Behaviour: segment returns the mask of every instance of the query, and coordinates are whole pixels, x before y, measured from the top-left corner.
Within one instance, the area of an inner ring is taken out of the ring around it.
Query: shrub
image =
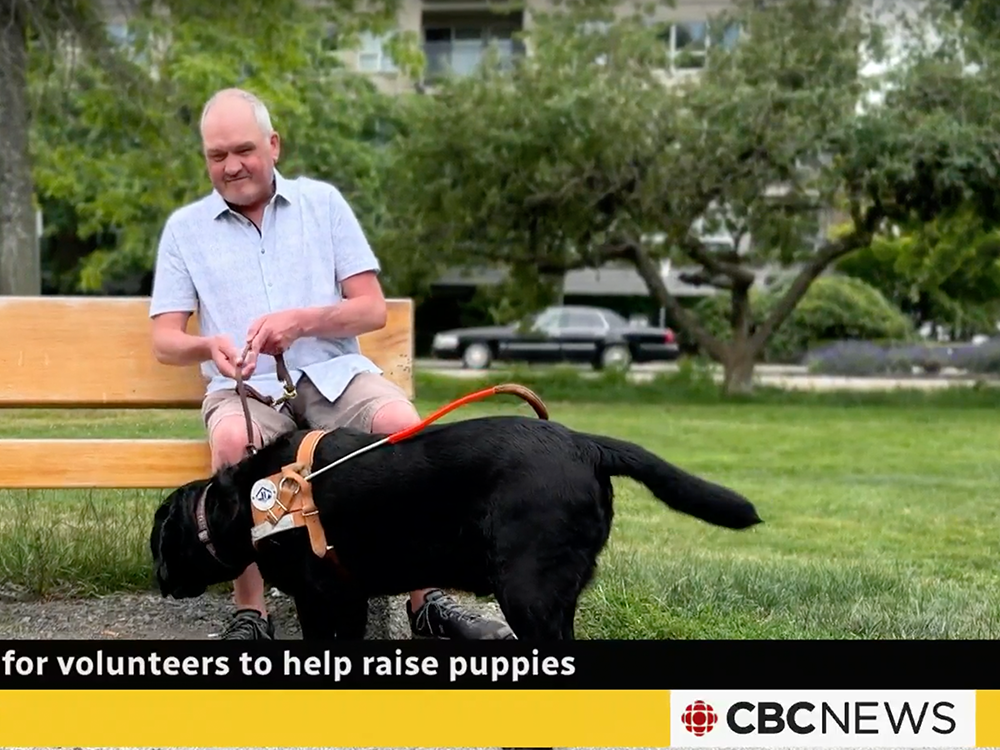
[[[880,344],[864,341],[841,341],[810,351],[805,360],[811,371],[821,374],[865,376],[887,374],[909,374],[914,372],[937,373],[948,367],[973,375],[1000,375],[1000,341],[991,341],[979,346],[970,344],[946,345],[897,343]]]
[[[767,347],[766,361],[800,362],[812,345],[825,341],[862,340],[909,340],[916,337],[912,322],[874,287],[860,280],[844,276],[825,276],[816,280],[791,315],[772,337]],[[784,290],[778,289],[768,296],[767,309],[777,302]]]
[[[898,360],[890,357],[886,347],[864,341],[844,341],[829,345],[808,354],[805,361],[811,370],[820,374],[850,376],[876,375],[897,372],[901,364]]]
[[[822,342],[850,340],[874,341],[883,340],[908,341],[917,338],[912,322],[874,287],[861,280],[845,276],[831,275],[817,279],[791,314],[767,342],[761,359],[765,362],[800,363],[810,348]],[[701,300],[694,307],[695,314],[710,333],[726,340],[731,340],[730,311],[730,295],[718,294]],[[772,291],[751,293],[751,302],[755,325],[763,321],[784,292],[784,287]]]
[[[951,365],[972,374],[1000,374],[1000,341],[993,340],[977,346],[970,344],[954,347],[951,359]]]

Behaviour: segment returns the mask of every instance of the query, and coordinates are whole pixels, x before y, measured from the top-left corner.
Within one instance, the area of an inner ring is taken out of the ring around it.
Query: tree
[[[37,295],[40,291],[40,267],[37,249],[34,191],[29,152],[29,104],[27,94],[29,46],[32,41],[52,52],[60,35],[90,40],[96,25],[95,7],[84,0],[75,3],[70,0],[8,0],[0,4],[0,103],[0,186],[0,290],[0,295]]]
[[[210,190],[200,150],[199,119],[202,105],[216,89],[237,85],[253,90],[267,102],[275,125],[284,138],[280,168],[290,174],[302,172],[338,183],[365,221],[377,221],[381,211],[378,186],[381,128],[392,124],[394,99],[380,93],[367,77],[348,71],[336,53],[353,46],[361,29],[383,30],[395,19],[393,2],[371,3],[363,14],[347,3],[280,0],[265,4],[244,2],[237,13],[230,4],[218,5],[171,0],[166,14],[151,2],[137,3],[129,17],[127,38],[113,41],[104,34],[104,57],[48,54],[43,48],[33,55],[29,91],[35,115],[31,124],[33,174],[43,199],[66,208],[78,237],[96,239],[97,247],[72,274],[77,290],[98,291],[113,278],[146,273],[152,268],[159,233],[169,212]],[[404,71],[415,62],[412,46],[405,37],[397,42],[396,52]]]
[[[0,101],[5,102],[0,109],[0,195],[4,196],[0,204],[0,294],[37,294],[40,287],[30,166],[27,160],[27,106],[25,101],[26,53],[25,37],[26,13],[20,4],[0,4]]]
[[[998,38],[1000,17],[996,3],[960,0],[953,4],[961,11],[964,24],[958,26],[956,17],[943,13],[938,19],[943,44],[936,50],[918,49],[910,58],[889,95],[891,111],[899,115],[898,130],[905,135],[895,167],[904,175],[911,194],[898,196],[896,203],[910,204],[911,212],[896,211],[887,229],[868,246],[839,263],[839,269],[875,285],[912,317],[917,325],[947,326],[954,337],[995,331],[1000,308],[1000,227],[998,223],[998,191],[991,171],[1000,139],[997,135]],[[919,141],[923,145],[912,165],[903,165],[902,156]]]
[[[965,20],[987,39],[1000,40],[1000,6],[992,0],[952,0],[952,7],[960,12]]]
[[[392,201],[407,220],[392,229],[393,244],[422,255],[430,268],[495,263],[514,271],[522,294],[530,269],[559,275],[569,269],[617,261],[632,263],[673,321],[724,367],[727,392],[750,391],[754,365],[771,335],[782,325],[814,280],[833,263],[868,244],[890,222],[924,221],[971,204],[983,216],[994,190],[988,179],[998,160],[989,107],[996,105],[995,68],[973,75],[963,71],[955,45],[912,49],[882,76],[861,75],[866,59],[880,59],[886,30],[856,12],[856,1],[787,0],[764,6],[748,0],[712,20],[711,35],[719,42],[735,24],[749,43],[711,45],[698,76],[665,81],[660,71],[670,64],[654,18],[643,14],[616,19],[607,7],[584,1],[541,19],[527,37],[533,53],[506,71],[487,65],[478,75],[443,82],[433,100],[416,107],[406,135],[397,142]],[[730,338],[713,335],[665,288],[658,261],[668,257],[700,268],[685,280],[722,289],[730,299]],[[755,325],[750,294],[766,266],[782,267],[792,276],[777,304]],[[834,237],[816,236],[817,214],[833,206],[848,216],[847,230]],[[718,248],[703,238],[723,228],[732,235],[735,246]],[[923,97],[937,83],[948,99],[932,102]],[[603,33],[577,33],[595,22],[603,24]]]
[[[870,245],[849,256],[838,264],[838,270],[873,285],[910,317],[917,327],[927,324],[947,329],[952,338],[966,338],[979,333],[995,333],[997,321],[1000,317],[1000,230],[983,228],[988,223],[969,211],[936,220],[893,236],[886,234],[876,237]]]

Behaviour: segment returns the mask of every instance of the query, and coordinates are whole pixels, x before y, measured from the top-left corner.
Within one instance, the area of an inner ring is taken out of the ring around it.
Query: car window
[[[556,309],[551,309],[541,312],[535,319],[533,325],[535,329],[546,329],[555,327],[559,324],[560,311]]]
[[[572,328],[599,329],[604,328],[603,318],[598,314],[593,312],[579,311],[567,311],[565,318],[565,327]]]
[[[619,328],[628,327],[629,325],[628,321],[623,317],[612,311],[608,310],[603,313],[603,316],[610,327]]]

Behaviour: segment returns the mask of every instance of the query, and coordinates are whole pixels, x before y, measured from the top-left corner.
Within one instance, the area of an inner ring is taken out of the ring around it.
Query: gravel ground
[[[19,601],[0,595],[0,639],[85,640],[129,639],[142,640],[202,640],[217,637],[232,611],[233,605],[229,595],[207,594],[195,599],[179,600],[167,599],[151,593],[115,594],[96,598],[51,599],[43,601]],[[291,599],[272,589],[268,595],[268,609],[275,619],[277,639],[298,641],[301,637]],[[410,635],[405,613],[405,596],[391,599],[390,638],[409,639]],[[493,617],[502,617],[497,606],[491,602],[483,602],[456,594],[460,601]],[[372,608],[375,612],[384,603],[374,602]]]

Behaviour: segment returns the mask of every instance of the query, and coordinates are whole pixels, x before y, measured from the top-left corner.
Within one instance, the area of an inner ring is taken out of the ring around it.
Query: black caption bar
[[[1000,689],[1000,643],[991,641],[583,641],[538,645],[519,642],[366,641],[353,643],[281,641],[252,644],[204,641],[0,641],[0,689],[577,689]]]

